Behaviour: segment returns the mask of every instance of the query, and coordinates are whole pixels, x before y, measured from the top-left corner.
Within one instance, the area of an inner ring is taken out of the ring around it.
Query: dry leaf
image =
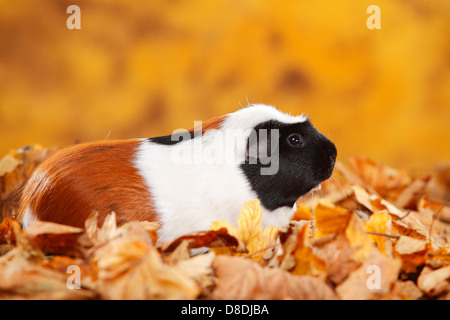
[[[157,242],[158,224],[149,222],[130,222],[118,227],[113,212],[99,228],[95,212],[88,218],[83,229],[46,222],[32,222],[28,230],[22,230],[19,223],[12,218],[4,219],[0,225],[0,296],[6,298],[82,299],[91,298],[114,299],[194,299],[198,298],[233,299],[338,299],[330,285],[334,286],[341,299],[391,299],[446,298],[449,289],[450,245],[450,228],[445,223],[449,208],[444,200],[430,199],[421,194],[427,182],[427,178],[413,180],[397,170],[359,158],[354,171],[345,168],[337,189],[324,188],[320,194],[297,201],[297,209],[290,224],[281,230],[272,226],[262,229],[262,211],[258,199],[244,204],[235,227],[230,222],[213,222],[211,230],[184,235],[172,241],[163,243]],[[1,162],[0,169],[5,173],[0,179],[12,173],[16,178],[27,176],[19,174],[31,157],[19,157],[13,153]],[[82,289],[76,292],[67,290],[67,269],[73,265],[80,267]],[[202,250],[207,247],[215,251],[192,257],[192,250]],[[379,289],[373,279],[379,269]],[[353,185],[345,182],[346,178],[360,183]],[[214,256],[218,254],[231,255],[236,257]],[[216,272],[215,278],[211,264]]]
[[[345,209],[324,201],[320,201],[315,209],[314,214],[314,219],[317,230],[314,235],[315,238],[323,237],[324,236],[341,232],[344,232],[346,228],[351,215],[349,211]]]
[[[379,299],[390,292],[392,283],[397,279],[401,266],[401,261],[397,259],[391,259],[383,255],[376,250],[373,250],[371,254],[365,262],[356,271],[352,272],[346,280],[336,288],[336,292],[342,299],[349,300],[356,300]]]
[[[245,202],[241,210],[241,212],[238,218],[238,228],[236,228],[228,222],[214,222],[211,226],[211,230],[217,230],[225,227],[229,234],[234,236],[242,242],[248,251],[248,256],[255,260],[260,260],[273,243],[278,233],[279,227],[267,226],[263,233],[262,226],[262,220],[263,212],[260,206],[260,203],[258,199],[253,199],[255,200]]]
[[[448,224],[450,224],[450,205],[447,204],[450,199],[447,199],[447,203],[443,201],[431,201],[427,199],[422,197],[419,201],[418,207],[418,211],[427,217],[432,217]],[[439,229],[434,229],[433,232],[439,232]],[[439,224],[436,224],[435,227],[439,226]]]
[[[402,259],[402,271],[406,273],[415,273],[418,269],[426,263],[428,251],[430,248],[429,242],[405,236],[401,236],[395,244],[395,251],[396,255]]]
[[[401,236],[398,240],[395,245],[395,249],[398,254],[403,255],[407,255],[419,252],[424,251],[427,249],[428,242],[421,240],[420,240],[405,236]]]
[[[372,209],[373,207],[372,212],[382,211],[386,211],[397,218],[403,218],[406,214],[406,212],[404,212],[386,200],[382,198],[376,197],[371,197]]]
[[[450,265],[450,244],[446,243],[448,244],[442,246],[436,250],[434,250],[430,252],[428,252],[427,257],[427,262],[431,267],[435,268],[444,267]]]
[[[41,249],[37,247],[31,237],[27,236],[24,230],[22,230],[20,224],[15,220],[11,220],[11,224],[14,235],[15,242],[17,250],[16,251],[17,254],[23,257],[28,261],[35,263],[41,263],[44,257],[44,254]]]
[[[11,151],[0,160],[0,220],[7,217],[14,216],[18,211],[19,201],[21,189],[22,187],[37,165],[56,151],[56,149],[45,149],[39,145],[32,145],[21,149]]]
[[[115,212],[110,212],[112,213],[106,216],[101,227],[98,226],[98,212],[94,212],[85,220],[85,226],[86,234],[91,242],[92,241],[95,245],[99,245],[112,239],[116,237],[120,236],[120,234],[125,232],[131,222],[123,224],[123,225],[117,228],[116,216]],[[157,231],[159,227],[159,224],[155,222],[143,221],[133,221],[132,223],[138,222],[143,228],[147,230],[152,239],[154,244],[157,240]]]
[[[51,299],[55,300],[70,299],[92,299],[98,296],[96,292],[85,288],[75,289],[70,289],[67,285],[67,275],[56,271],[39,266],[40,265],[27,264],[22,261],[18,262],[17,258],[9,261],[0,261],[0,299],[32,299],[47,300]]]
[[[197,232],[185,235],[171,241],[163,243],[158,243],[158,247],[165,253],[169,253],[175,250],[181,243],[186,243],[188,249],[193,249],[205,247],[212,248],[230,248],[230,252],[232,250],[236,252],[244,253],[246,250],[242,242],[241,242],[235,237],[230,235],[225,227],[220,229],[207,231]]]
[[[243,240],[244,244],[247,246],[253,243],[259,236],[262,232],[262,220],[263,212],[260,206],[260,201],[257,199],[250,201],[246,202],[241,209],[241,213],[238,218],[238,237]]]
[[[314,254],[311,244],[308,242],[312,232],[309,224],[304,224],[300,229],[297,235],[297,243],[296,247],[292,253],[294,260],[294,267],[291,272],[298,275],[309,275],[318,276],[322,275],[322,279],[324,279],[326,275],[326,266],[325,262]]]
[[[34,246],[31,240],[19,229],[15,228],[17,243],[17,247],[13,249],[0,258],[0,299],[53,299],[57,300],[64,299],[88,299],[97,298],[97,292],[84,288],[83,286],[75,290],[69,288],[67,284],[68,278],[67,273],[57,271],[45,266],[44,256],[40,250]]]
[[[6,174],[6,173],[10,173],[14,170],[15,170],[18,165],[22,164],[22,161],[13,157],[9,154],[5,156],[0,160],[0,176],[2,176]]]
[[[312,213],[310,209],[303,203],[301,203],[301,202],[297,204],[297,208],[291,219],[292,220],[296,221],[305,220],[311,220],[312,218]]]
[[[322,274],[316,274],[315,276],[321,279],[326,279],[336,285],[340,284],[345,279],[361,264],[359,261],[354,258],[355,249],[351,248],[348,240],[343,233],[340,233],[326,241],[315,244],[312,248],[313,256],[310,263],[316,260],[315,268],[322,267]],[[320,264],[316,263],[320,260]]]
[[[305,221],[299,222],[295,221],[291,221],[287,227],[280,230],[279,235],[281,250],[281,254],[277,255],[280,262],[279,267],[286,270],[291,270],[295,267],[296,263],[295,259],[293,254],[296,249],[298,245],[299,237],[298,238],[299,232],[306,223]],[[299,238],[303,239],[304,235]]]
[[[425,193],[429,199],[445,199],[450,193],[450,164],[443,163],[436,166],[432,174],[432,178],[427,187]]]
[[[424,177],[426,178],[416,180],[404,189],[400,195],[396,199],[394,203],[396,207],[412,209],[412,210],[417,209],[417,203],[418,201],[424,193],[426,189],[431,178],[430,176]]]
[[[336,297],[331,288],[322,281],[316,278],[309,276],[295,276],[290,274],[286,271],[276,268],[265,268],[250,260],[236,257],[217,256],[213,263],[213,268],[217,276],[218,282],[217,286],[213,293],[213,298],[218,299],[233,299],[231,300],[251,299],[335,299]]]
[[[426,267],[423,269],[417,281],[418,287],[423,291],[429,295],[433,296],[438,294],[442,292],[443,290],[447,288],[448,284],[447,279],[450,278],[450,265],[436,270],[431,270],[430,268]]]
[[[83,229],[49,222],[39,221],[31,221],[24,234],[32,241],[33,245],[40,249],[43,252],[56,255],[64,255],[76,257],[80,257],[82,254],[83,246],[87,247],[91,245],[90,242],[83,241]]]
[[[423,292],[416,286],[414,282],[410,280],[406,281],[400,281],[398,280],[394,282],[391,292],[383,299],[393,299],[412,300],[416,300],[422,297],[423,296]]]
[[[207,252],[209,253],[201,254],[197,255],[189,259],[181,260],[176,264],[176,268],[186,275],[190,278],[197,282],[201,289],[206,293],[206,289],[211,288],[215,283],[214,275],[212,265],[215,256],[214,252]]]
[[[98,268],[98,281],[99,291],[102,297],[108,299],[195,299],[201,291],[197,283],[191,277],[175,266],[164,264],[147,231],[138,223],[131,223],[125,233],[97,249],[93,254],[93,259],[96,263]]]
[[[17,224],[18,227],[19,223],[13,218],[8,217],[3,220],[0,224],[0,244],[7,244],[5,243],[11,244],[15,244],[15,238],[13,228],[13,224]]]
[[[371,198],[370,196],[365,189],[358,185],[357,185],[352,186],[352,187],[356,201],[357,201],[361,204],[368,209],[373,212],[374,210],[371,202]]]
[[[392,243],[390,238],[392,227],[392,219],[390,215],[385,211],[372,214],[367,222],[366,221],[365,228],[366,232],[375,233],[369,235],[372,240],[376,244],[378,249],[386,256],[392,256]]]
[[[366,187],[370,186],[377,192],[371,192],[371,193],[380,195],[382,197],[387,199],[388,201],[398,196],[403,190],[406,187],[411,183],[412,179],[405,171],[392,168],[384,164],[375,162],[366,157],[354,157],[349,159],[349,162],[359,178],[360,177],[364,182]]]
[[[353,213],[347,226],[345,230],[345,235],[349,242],[349,246],[354,249],[353,256],[354,259],[361,262],[367,259],[371,252],[374,247],[373,242],[370,237],[366,232],[364,228],[364,222],[357,215]]]
[[[226,221],[216,221],[218,222],[213,222],[211,225],[210,230],[216,231],[217,230],[223,229],[227,230],[227,233],[233,237],[237,239],[240,239],[238,230],[235,226],[230,223]]]
[[[98,212],[93,212],[85,221],[85,227],[86,233],[90,240],[95,244],[99,244],[107,241],[118,235],[117,234],[117,225],[115,216],[114,212],[106,216],[102,225],[100,229],[98,226]]]

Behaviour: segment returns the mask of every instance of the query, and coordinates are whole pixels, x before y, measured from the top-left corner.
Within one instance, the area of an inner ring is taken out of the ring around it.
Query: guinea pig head
[[[270,210],[274,210],[286,206],[292,207],[298,198],[316,187],[331,176],[337,155],[337,150],[334,144],[314,127],[308,118],[298,123],[285,123],[275,120],[266,121],[257,125],[249,136],[247,143],[247,150],[245,162],[240,165],[253,190],[258,196],[263,206]]]

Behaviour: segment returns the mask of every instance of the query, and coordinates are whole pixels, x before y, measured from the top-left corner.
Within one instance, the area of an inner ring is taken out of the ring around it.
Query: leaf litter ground
[[[444,165],[425,177],[412,177],[405,172],[363,157],[350,158],[347,165],[339,162],[331,179],[322,183],[321,190],[305,196],[297,201],[295,214],[287,226],[262,228],[262,212],[258,199],[244,203],[237,222],[216,221],[207,230],[185,235],[169,242],[157,242],[158,225],[150,222],[131,222],[117,227],[114,211],[99,227],[94,212],[86,222],[84,229],[47,222],[34,222],[24,231],[15,217],[21,188],[35,167],[55,150],[32,146],[25,149],[12,151],[0,161],[1,224],[0,229],[0,298],[5,299],[450,299],[450,207],[448,202],[450,169]]]

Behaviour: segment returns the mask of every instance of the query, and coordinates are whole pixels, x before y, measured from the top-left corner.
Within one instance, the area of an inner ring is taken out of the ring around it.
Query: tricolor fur
[[[36,170],[24,190],[20,213],[24,225],[34,219],[52,221],[82,227],[86,218],[94,211],[99,212],[100,222],[112,211],[116,212],[119,223],[134,220],[146,220],[161,222],[159,240],[168,240],[190,232],[208,229],[213,221],[227,221],[236,225],[241,208],[245,201],[260,198],[264,210],[263,225],[285,225],[292,214],[295,199],[310,190],[330,175],[333,167],[336,150],[333,144],[316,130],[305,116],[292,116],[281,113],[275,108],[263,105],[253,105],[222,117],[215,118],[202,124],[201,134],[192,128],[189,133],[192,139],[188,141],[178,141],[173,135],[146,139],[100,142],[73,146],[66,149],[48,159]],[[206,150],[224,142],[218,133],[224,134],[234,130],[270,129],[274,127],[282,133],[279,144],[280,154],[280,172],[273,176],[259,177],[261,165],[246,164],[247,139],[235,143],[237,162],[225,163],[180,162],[173,156],[199,145]],[[285,136],[294,129],[309,137],[305,138],[314,150],[292,150],[285,146]]]

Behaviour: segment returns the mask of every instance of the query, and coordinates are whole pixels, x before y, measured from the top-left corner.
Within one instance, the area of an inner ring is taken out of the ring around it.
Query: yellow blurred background
[[[177,128],[191,128],[194,120],[203,120],[234,111],[249,102],[271,104],[286,112],[310,115],[314,125],[336,143],[341,161],[353,155],[366,155],[375,160],[412,171],[423,170],[450,159],[450,0],[404,0],[286,1],[274,0],[130,1],[0,0],[0,154],[32,143],[63,147],[74,142],[167,135]],[[74,3],[81,8],[81,30],[68,30],[66,8]],[[381,30],[369,30],[366,25],[368,5],[377,4],[381,10]]]

